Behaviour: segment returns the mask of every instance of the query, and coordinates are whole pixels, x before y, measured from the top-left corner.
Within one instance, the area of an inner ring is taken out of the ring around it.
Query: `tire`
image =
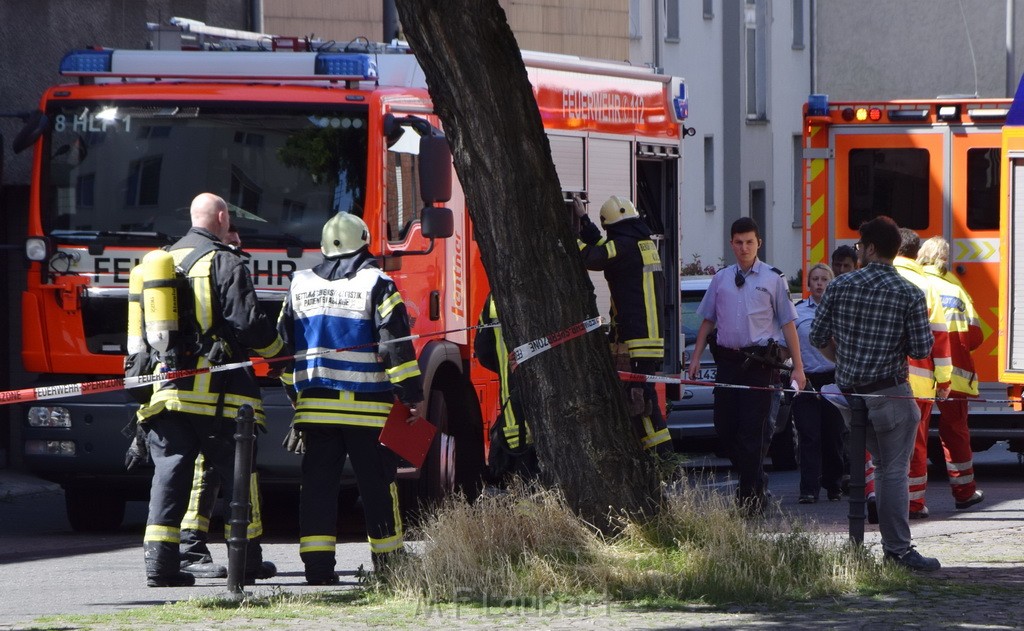
[[[126,498],[120,495],[110,495],[95,489],[79,487],[69,487],[64,490],[67,515],[72,529],[79,532],[93,532],[117,530],[121,525],[125,516]]]
[[[460,380],[454,384],[436,385],[430,390],[426,418],[436,426],[438,430],[421,471],[416,490],[416,504],[435,504],[460,491],[470,500],[475,499],[481,489],[483,469],[483,429],[478,403],[471,387]]]

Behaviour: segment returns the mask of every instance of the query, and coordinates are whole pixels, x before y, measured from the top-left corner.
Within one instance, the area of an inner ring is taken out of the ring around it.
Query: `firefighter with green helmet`
[[[253,408],[258,425],[265,423],[258,387],[251,366],[183,378],[159,384],[136,416],[144,431],[154,470],[144,543],[147,584],[152,587],[186,586],[194,583],[195,576],[180,569],[179,544],[181,523],[188,507],[196,459],[200,453],[220,473],[225,495],[230,497],[233,481],[235,420],[240,406],[247,404]],[[266,359],[286,354],[285,345],[259,307],[250,274],[241,257],[224,243],[230,227],[229,209],[223,198],[204,192],[194,199],[190,208],[192,230],[167,250],[176,265],[187,277],[176,325],[170,315],[146,314],[146,336],[156,360],[155,371],[202,368],[246,360],[252,351]],[[273,576],[277,571],[272,563],[264,562],[258,539],[252,539],[247,547],[245,582]],[[149,283],[154,288],[163,289],[167,281]],[[260,530],[255,519],[250,535]]]
[[[288,346],[294,346],[297,357],[281,377],[295,405],[294,428],[303,434],[304,451],[301,472],[300,511],[300,554],[307,583],[315,585],[337,584],[335,545],[336,541],[337,497],[346,456],[351,461],[364,508],[366,528],[374,567],[379,572],[404,546],[396,483],[398,457],[379,443],[379,436],[396,397],[410,408],[413,420],[421,415],[424,408],[422,379],[413,345],[409,340],[393,341],[411,335],[406,307],[393,280],[379,268],[376,258],[369,250],[369,229],[355,214],[339,213],[328,220],[322,231],[322,261],[311,269],[295,271],[278,323],[278,330]]]

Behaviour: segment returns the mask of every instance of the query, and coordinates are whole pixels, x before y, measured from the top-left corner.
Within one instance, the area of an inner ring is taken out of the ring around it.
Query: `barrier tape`
[[[624,371],[617,371],[621,381],[673,384],[742,390],[765,391],[785,393],[810,393],[829,397],[842,395],[851,397],[900,399],[911,400],[929,400],[937,402],[949,400],[953,400],[953,396],[946,399],[910,396],[863,393],[828,392],[813,390],[798,390],[794,388],[779,388],[771,386],[756,386],[684,379],[680,376],[668,375],[649,375]],[[954,400],[962,400],[971,403],[984,403],[1017,404],[1024,403],[1024,398],[990,399],[975,397],[958,397]]]
[[[600,327],[605,322],[603,317],[595,317],[573,325],[565,329],[523,344],[513,349],[509,354],[509,371],[514,371],[518,365],[544,352],[583,335]]]
[[[271,364],[354,350],[378,344],[370,343],[335,349],[308,351],[291,356],[251,359],[244,361],[208,367],[161,372],[157,374],[132,377],[121,377],[85,382],[30,388],[0,392],[0,406],[4,405],[95,394],[131,389],[209,373],[223,372],[263,364]],[[571,326],[518,347],[509,355],[515,355],[526,348],[514,362],[511,358],[509,363],[514,366],[538,354],[601,326],[602,318],[594,318]],[[422,338],[436,337],[452,333],[498,327],[499,323],[486,324],[411,335],[379,343],[390,344],[411,341]]]

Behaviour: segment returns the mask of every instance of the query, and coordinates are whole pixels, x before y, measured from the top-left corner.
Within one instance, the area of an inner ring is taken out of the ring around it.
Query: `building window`
[[[761,121],[767,120],[766,104],[767,100],[766,74],[765,15],[765,0],[746,0],[744,14],[745,36],[746,104],[747,119]]]
[[[714,15],[713,0],[703,0],[703,19],[708,20],[713,19]]]
[[[679,11],[679,0],[665,0],[666,14],[666,34],[665,41],[669,43],[678,43],[680,38]]]
[[[643,30],[641,26],[641,20],[643,13],[640,0],[630,0],[629,5],[629,38],[632,40],[640,40],[643,35]]]
[[[159,200],[159,190],[162,156],[156,156],[133,161],[129,164],[125,203],[128,207],[143,206],[152,206],[157,204]]]
[[[714,188],[715,182],[714,157],[714,140],[712,135],[706,135],[704,138],[704,148],[703,152],[704,166],[704,207],[706,212],[713,212],[715,209],[715,192]]]
[[[792,7],[793,37],[792,48],[796,50],[800,50],[804,49],[804,0],[792,0]]]
[[[794,135],[792,140],[793,154],[793,217],[792,228],[802,228],[804,215],[803,208],[804,197],[803,192],[803,156],[802,135]]]

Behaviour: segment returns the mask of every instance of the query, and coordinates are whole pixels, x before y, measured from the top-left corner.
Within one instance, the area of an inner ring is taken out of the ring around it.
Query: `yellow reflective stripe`
[[[204,459],[201,453],[197,456],[194,467],[193,482],[190,493],[188,508],[184,517],[181,523],[181,530],[194,530],[202,532],[208,532],[209,526],[209,521],[208,516],[204,516],[199,513],[199,502],[203,485]]]
[[[195,303],[196,318],[201,331],[206,332],[212,328],[214,320],[212,306],[212,296],[211,283],[209,277],[192,277],[193,283],[193,290],[195,297]]]
[[[284,347],[284,343],[280,336],[277,336],[271,344],[265,347],[259,348],[254,348],[253,350],[262,357],[266,358],[276,356]]]
[[[180,543],[180,529],[175,526],[171,526],[151,524],[146,527],[144,538],[144,542],[162,542],[173,543],[176,545]]]
[[[336,537],[332,535],[315,535],[300,538],[300,554],[306,552],[335,552]]]
[[[281,374],[280,379],[283,384],[289,386],[294,386],[294,373],[291,371],[286,371]]]
[[[613,240],[607,240],[602,239],[602,241],[607,241],[604,243],[599,242],[599,245],[603,245],[605,248],[609,259],[613,258],[617,255],[617,251]]]
[[[656,336],[660,335],[660,330],[658,318],[658,308],[656,302],[656,294],[654,274],[650,272],[643,272],[643,291],[646,320],[647,332]]]
[[[397,366],[385,369],[385,374],[392,383],[398,383],[409,378],[421,375],[417,360],[412,360]]]
[[[299,424],[317,424],[322,425],[335,424],[377,428],[383,428],[386,420],[386,416],[379,419],[369,419],[364,416],[353,414],[335,413],[337,414],[306,412],[297,412],[292,423]]]
[[[196,375],[194,378],[193,387],[193,391],[203,393],[210,393],[212,374],[210,373]],[[213,366],[207,357],[201,355],[197,359],[197,368],[207,368]]]
[[[390,496],[391,494],[393,516],[395,527],[396,537],[403,538],[403,527],[399,503],[398,487],[396,483],[392,482],[389,486]]]
[[[377,554],[392,552],[402,548],[403,544],[403,535],[400,533],[390,537],[380,539],[368,537],[371,553],[379,553]]]
[[[250,486],[249,493],[251,509],[250,520],[247,530],[247,538],[251,540],[262,536],[263,532],[261,505],[258,482],[258,475],[255,471],[250,474]]]
[[[398,305],[403,303],[401,295],[397,292],[395,292],[382,301],[377,310],[381,318],[387,318]]]
[[[393,403],[389,402],[369,401],[358,401],[354,399],[352,392],[340,391],[341,399],[331,399],[308,397],[300,393],[297,408],[298,412],[310,411],[315,412],[319,411],[326,412],[332,411],[341,412],[360,413],[375,416],[387,417],[390,413]]]
[[[641,441],[642,447],[645,449],[649,449],[663,443],[667,442],[672,439],[666,428],[644,437]]]

